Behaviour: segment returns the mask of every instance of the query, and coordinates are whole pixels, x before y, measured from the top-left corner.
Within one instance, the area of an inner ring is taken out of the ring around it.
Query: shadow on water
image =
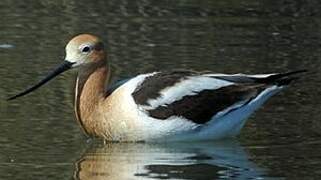
[[[75,164],[74,178],[82,180],[89,179],[97,180],[108,179],[134,179],[145,178],[168,179],[225,179],[234,178],[241,179],[258,178],[264,176],[265,170],[259,167],[254,163],[250,161],[248,155],[243,148],[238,142],[230,140],[222,142],[204,142],[157,144],[140,143],[136,144],[130,143],[113,143],[102,145],[94,145],[87,150]]]

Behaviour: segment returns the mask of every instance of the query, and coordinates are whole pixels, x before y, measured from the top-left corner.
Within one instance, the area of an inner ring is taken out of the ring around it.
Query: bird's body
[[[95,102],[95,98],[91,99],[86,99],[90,96],[85,94],[86,98],[75,103],[75,107],[79,107],[83,100],[84,105],[83,110],[76,110],[77,117],[84,130],[89,134],[104,138],[108,140],[117,141],[178,141],[201,140],[217,139],[234,136],[238,134],[243,126],[248,116],[251,114],[271,96],[282,89],[284,85],[272,84],[268,84],[255,82],[256,79],[262,79],[273,75],[261,75],[261,78],[255,76],[243,75],[239,74],[235,75],[199,73],[188,71],[174,71],[172,72],[157,72],[139,75],[129,80],[110,92],[94,105],[86,104],[89,102]],[[83,93],[91,92],[91,87],[94,92],[98,92],[94,82],[101,81],[100,78],[94,77],[93,82],[87,81],[89,89],[82,89]],[[88,111],[88,106],[93,107],[92,111]]]
[[[248,75],[240,74],[233,75],[195,72],[191,71],[180,71],[158,72],[142,74],[117,84],[108,90],[105,89],[106,83],[110,86],[109,82],[110,70],[102,42],[97,37],[90,35],[79,35],[72,39],[66,47],[67,56],[65,62],[50,75],[35,86],[15,96],[11,99],[24,95],[37,88],[58,74],[72,67],[80,66],[75,89],[75,101],[74,106],[77,119],[86,134],[103,138],[110,141],[185,141],[218,139],[237,135],[245,123],[247,118],[270,97],[288,85],[294,79],[290,76],[303,71],[278,74]]]

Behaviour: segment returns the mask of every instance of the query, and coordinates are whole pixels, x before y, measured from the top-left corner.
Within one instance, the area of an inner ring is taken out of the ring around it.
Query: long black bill
[[[12,100],[25,95],[35,90],[44,84],[58,75],[66,71],[71,68],[73,63],[67,61],[63,61],[63,63],[61,64],[54,70],[43,79],[39,82],[33,86],[16,95],[9,98],[6,100]]]

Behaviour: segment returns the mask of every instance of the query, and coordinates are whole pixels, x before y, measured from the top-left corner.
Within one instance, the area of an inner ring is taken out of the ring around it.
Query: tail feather
[[[289,84],[293,81],[299,79],[299,77],[297,76],[292,76],[294,75],[307,72],[307,70],[298,70],[296,71],[292,71],[284,73],[275,74],[267,77],[265,78],[256,78],[256,82],[260,83],[271,84],[275,84],[279,86],[284,86]]]

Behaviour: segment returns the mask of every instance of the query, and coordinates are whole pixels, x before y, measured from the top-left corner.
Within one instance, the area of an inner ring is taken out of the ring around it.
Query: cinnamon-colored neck
[[[95,124],[92,120],[91,116],[93,116],[94,111],[97,110],[97,106],[99,102],[105,100],[105,92],[106,84],[109,79],[109,67],[107,67],[107,63],[102,60],[100,61],[91,63],[80,68],[78,75],[76,84],[75,97],[75,111],[77,119],[85,132],[91,134],[92,132],[87,131],[92,131],[90,126]]]

